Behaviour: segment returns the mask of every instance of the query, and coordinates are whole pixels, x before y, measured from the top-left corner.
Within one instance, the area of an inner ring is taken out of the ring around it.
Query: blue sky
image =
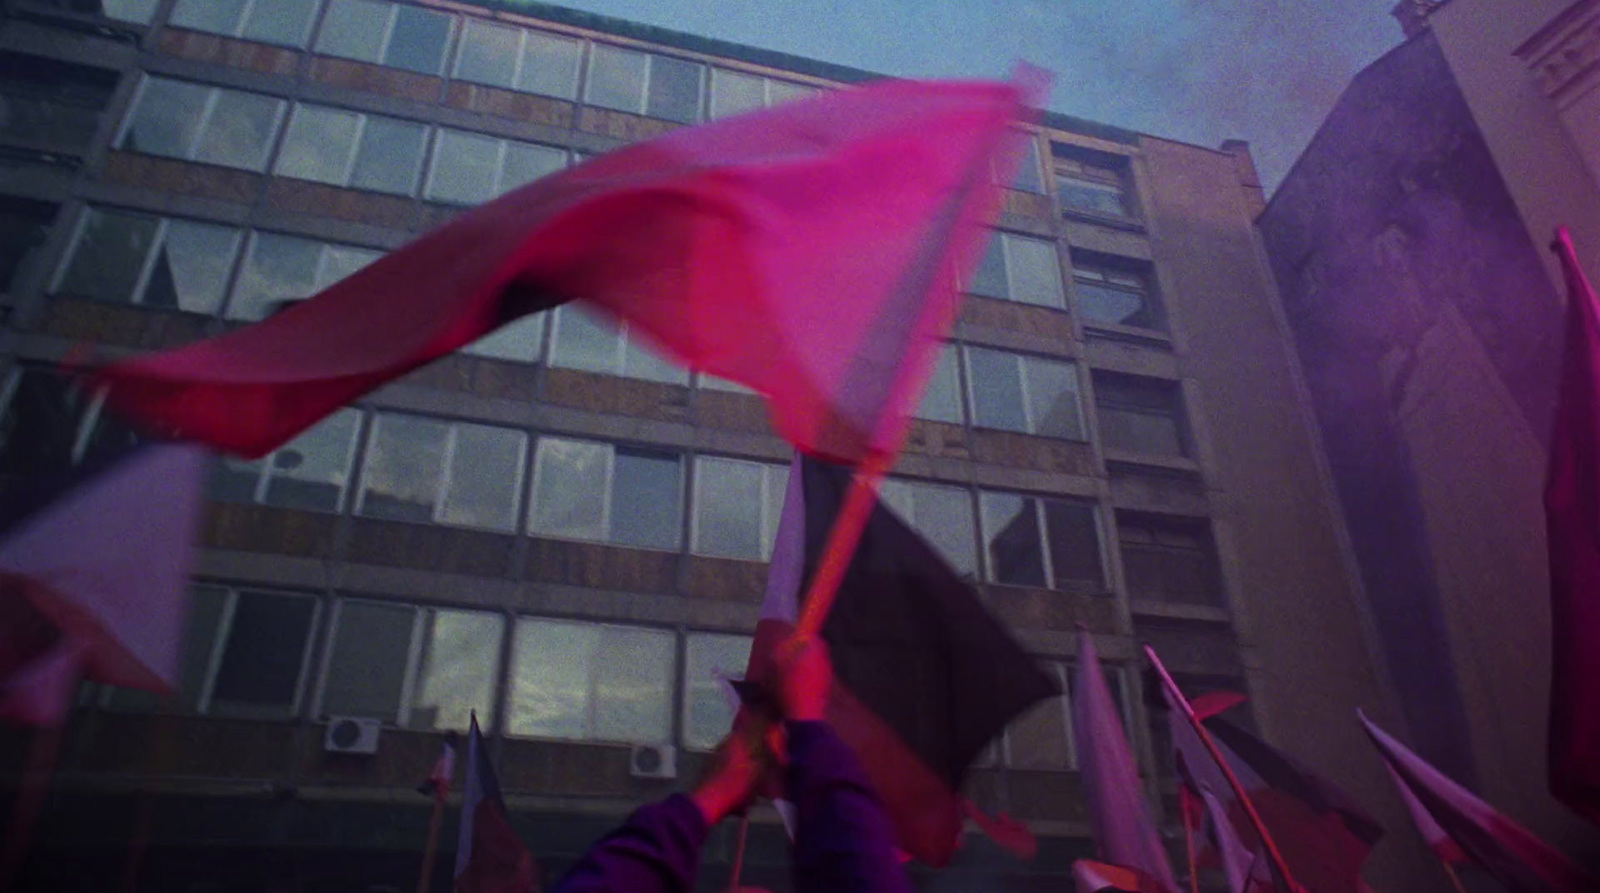
[[[1210,147],[1230,138],[1248,139],[1269,187],[1284,175],[1352,74],[1401,41],[1400,28],[1388,12],[1395,0],[550,0],[560,5],[899,76],[999,76],[1019,57],[1056,72],[1051,108],[1068,114]]]

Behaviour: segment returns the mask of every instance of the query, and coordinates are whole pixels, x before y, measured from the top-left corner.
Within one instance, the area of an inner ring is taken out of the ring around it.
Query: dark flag
[[[484,748],[479,728],[474,713],[467,743],[467,768],[464,788],[455,873],[455,893],[537,893],[539,886],[536,867],[531,854],[512,829],[496,776]]]
[[[901,849],[929,865],[945,865],[958,845],[965,808],[958,793],[972,761],[1012,719],[1038,700],[1059,694],[1059,683],[1045,674],[982,604],[977,593],[923,539],[880,503],[874,508],[822,633],[833,659],[837,683],[830,705],[829,721],[857,754],[895,826]],[[799,457],[793,465],[770,572],[765,603],[746,678],[758,680],[764,676],[772,650],[792,633],[803,585],[814,569],[850,481],[846,469]]]

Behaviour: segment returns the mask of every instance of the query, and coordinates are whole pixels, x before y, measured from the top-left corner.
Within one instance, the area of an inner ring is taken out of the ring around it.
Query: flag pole
[[[437,856],[439,837],[446,803],[447,793],[441,788],[436,790],[426,840],[417,887],[418,893],[429,893]]]
[[[1174,702],[1181,710],[1226,778],[1265,848],[1275,870],[1288,889],[1297,893],[1302,889],[1293,879],[1284,858],[1268,833],[1264,823],[1241,783],[1218,748],[1208,731],[1201,722],[1152,647],[1146,644],[1143,649],[1166,689],[1173,697]]]
[[[796,639],[814,636],[820,633],[876,502],[877,490],[895,456],[874,451],[855,471],[844,503],[832,527],[816,571],[805,594],[795,632]]]
[[[1199,893],[1199,889],[1197,873],[1197,860],[1193,837],[1193,828],[1188,820],[1187,809],[1187,792],[1180,792],[1180,801],[1183,805],[1179,808],[1185,813],[1180,817],[1183,825],[1190,889],[1191,893]]]
[[[38,727],[33,734],[27,763],[20,779],[6,840],[0,852],[0,890],[12,890],[32,841],[33,834],[60,752],[63,734],[62,726]]]
[[[742,868],[743,864],[750,821],[750,817],[748,808],[741,814],[737,840],[736,851],[729,884],[728,893],[738,893],[741,889]]]
[[[1465,888],[1454,866],[1448,860],[1440,858],[1440,862],[1451,881],[1456,893],[1466,893]]]

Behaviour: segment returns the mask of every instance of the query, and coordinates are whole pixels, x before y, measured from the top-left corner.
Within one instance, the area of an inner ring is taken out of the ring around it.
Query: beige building
[[[475,710],[487,728],[516,826],[551,878],[635,805],[686,785],[729,719],[712,671],[740,669],[756,618],[789,455],[753,394],[667,365],[629,334],[568,309],[525,322],[370,395],[261,462],[223,462],[212,488],[180,692],[162,703],[130,692],[87,690],[71,725],[29,879],[38,889],[106,889],[139,860],[142,890],[397,890],[414,884],[429,808],[416,792],[444,736]],[[1044,116],[886,498],[979,585],[986,600],[1053,672],[1071,667],[1075,622],[1088,623],[1118,685],[1154,795],[1173,792],[1136,645],[1152,641],[1187,686],[1246,689],[1256,727],[1368,801],[1392,828],[1405,822],[1353,717],[1359,706],[1399,729],[1270,270],[1253,222],[1264,200],[1246,145],[1204,148],[1056,115]],[[46,368],[79,343],[109,355],[157,349],[226,331],[326,286],[467,207],[541,175],[672,128],[868,79],[862,72],[535,4],[313,0],[5,0],[0,25],[0,307],[0,473],[10,479],[64,466],[127,437],[90,396],[70,391]],[[918,877],[927,889],[1066,889],[1071,859],[1093,852],[1061,702],[1014,725],[970,781],[978,804],[1025,819],[1041,839],[1039,859],[1022,866],[976,835],[950,871]],[[1381,846],[1369,876],[1381,890],[1421,890],[1439,882],[1403,832]],[[786,890],[783,832],[766,812],[755,823],[745,881]],[[709,842],[702,890],[724,884],[733,849],[726,826]],[[0,767],[18,767],[24,737],[0,736]],[[449,871],[452,816],[437,890]]]

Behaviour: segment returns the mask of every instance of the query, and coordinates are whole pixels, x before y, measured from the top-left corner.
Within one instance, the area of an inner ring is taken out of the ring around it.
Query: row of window
[[[722,680],[743,675],[752,641],[749,636],[544,618],[352,598],[324,599],[301,593],[208,585],[195,586],[175,693],[165,704],[149,693],[126,689],[102,689],[101,704],[111,710],[140,711],[161,708],[213,716],[259,719],[356,715],[415,730],[465,729],[474,710],[484,728],[495,728],[497,700],[504,698],[504,732],[515,737],[618,743],[677,743],[691,750],[709,750],[728,732],[733,714]],[[982,757],[979,765],[1062,771],[1076,768],[1067,695],[1041,702],[1013,723]],[[1114,694],[1129,721],[1121,671],[1107,667]],[[1070,666],[1048,661],[1042,665],[1070,691]],[[506,672],[501,670],[508,633],[510,652]]]

